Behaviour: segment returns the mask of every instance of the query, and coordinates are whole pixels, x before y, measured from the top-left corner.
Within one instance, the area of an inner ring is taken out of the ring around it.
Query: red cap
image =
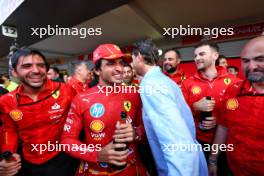
[[[122,52],[118,46],[114,44],[103,44],[101,45],[100,45],[94,50],[93,55],[93,63],[97,63],[95,62],[101,59],[106,59],[110,60],[117,59],[123,57],[124,57],[124,61],[128,62],[131,61],[126,59],[126,55]]]

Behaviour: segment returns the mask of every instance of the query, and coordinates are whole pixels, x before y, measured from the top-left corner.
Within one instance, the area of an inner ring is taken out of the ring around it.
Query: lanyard
[[[56,91],[54,91],[50,94],[41,99],[38,100],[34,102],[22,104],[20,103],[20,99],[21,99],[19,94],[17,93],[16,92],[17,107],[26,106],[35,104],[45,100],[52,96],[52,95],[57,94],[58,90],[60,89],[61,83],[59,83],[58,87],[54,90]]]

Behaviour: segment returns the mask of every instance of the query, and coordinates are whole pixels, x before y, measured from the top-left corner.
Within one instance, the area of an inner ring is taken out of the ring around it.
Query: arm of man
[[[15,159],[15,161],[9,162],[8,162],[4,159],[0,161],[0,176],[12,176],[16,174],[17,172],[18,174],[18,172],[21,167],[21,162],[20,162],[21,160],[19,155],[17,154],[13,154],[13,156]]]
[[[217,144],[219,147],[222,143],[223,145],[226,141],[227,136],[228,132],[228,129],[225,127],[221,125],[218,125],[215,135],[215,137],[213,143],[213,144]],[[220,151],[215,151],[210,154],[208,162],[208,167],[210,176],[217,176],[217,159],[221,151],[219,150]]]

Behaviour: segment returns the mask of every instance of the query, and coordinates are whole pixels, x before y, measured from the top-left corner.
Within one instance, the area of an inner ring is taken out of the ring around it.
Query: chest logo
[[[93,120],[90,124],[90,129],[95,133],[99,133],[103,131],[104,127],[104,123],[100,120]]]
[[[93,104],[90,108],[90,115],[95,118],[99,118],[99,117],[103,116],[103,115],[105,111],[105,109],[103,105],[99,103],[97,103]]]
[[[9,114],[11,118],[15,121],[23,120],[22,119],[23,113],[19,110],[16,109],[16,110],[9,111],[11,112]]]
[[[124,103],[123,103],[125,111],[128,112],[131,110],[132,105],[130,101],[124,101]]]
[[[237,99],[233,98],[229,99],[228,99],[226,103],[226,108],[229,110],[233,110],[237,109],[239,105]]]
[[[59,89],[58,91],[57,89],[56,91],[52,93],[52,97],[55,99],[57,99],[59,97],[60,93]]]
[[[54,110],[60,109],[61,106],[59,104],[55,103],[52,107],[51,105],[51,109]]]
[[[231,81],[231,79],[229,78],[225,78],[224,81],[225,85],[230,85]]]
[[[198,86],[194,86],[191,88],[191,92],[195,95],[197,95],[201,93],[201,88]]]

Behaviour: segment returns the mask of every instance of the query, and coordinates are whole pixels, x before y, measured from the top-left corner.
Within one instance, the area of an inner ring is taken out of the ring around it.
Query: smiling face
[[[241,55],[242,67],[243,70],[248,80],[252,82],[264,82],[264,37],[260,37],[255,39],[254,39],[247,44],[242,51]]]
[[[194,52],[195,56],[194,60],[197,68],[200,71],[202,71],[212,67],[215,67],[215,62],[218,56],[218,53],[208,45],[203,45],[197,48],[196,48]]]
[[[21,56],[18,61],[16,68],[13,71],[13,75],[19,79],[23,85],[24,86],[35,89],[37,89],[41,88],[44,84],[46,79],[47,71],[46,65],[43,58],[41,56],[37,55],[29,55],[27,56]]]
[[[133,75],[134,77],[133,72],[133,71],[131,67],[129,66],[125,66],[124,69],[123,77],[123,81],[128,84],[131,84],[133,79]]]
[[[227,60],[224,58],[220,58],[219,61],[219,66],[225,67],[225,69],[228,65]]]
[[[122,83],[123,77],[123,61],[122,59],[118,59],[110,60],[102,59],[101,67],[100,69],[96,71],[99,76],[99,84],[106,86],[116,84],[114,83],[118,84]]]
[[[180,62],[180,59],[176,52],[171,50],[171,51],[166,52],[164,55],[163,69],[167,72],[170,73],[174,73],[177,69],[178,66]]]

